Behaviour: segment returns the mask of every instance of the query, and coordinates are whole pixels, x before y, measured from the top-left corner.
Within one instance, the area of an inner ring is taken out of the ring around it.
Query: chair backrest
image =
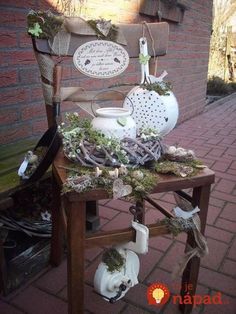
[[[58,53],[53,52],[47,39],[39,39],[32,36],[33,46],[39,66],[42,82],[43,92],[45,101],[48,123],[49,127],[55,123],[53,109],[53,96],[58,89],[60,84],[60,78],[54,74],[57,64]],[[169,29],[168,23],[164,22],[162,23],[147,23],[146,26],[153,37],[152,40],[148,34],[146,34],[149,54],[151,57],[156,56],[162,56],[167,53]],[[144,26],[141,24],[118,24],[119,29],[122,33],[127,43],[128,44],[123,46],[127,51],[130,58],[138,58],[140,53],[139,48],[139,38],[142,37]],[[60,97],[62,101],[75,101],[82,104],[90,102],[98,92],[97,90],[84,91],[84,89],[80,87],[60,87]],[[78,34],[71,32],[70,34],[70,38],[66,53],[60,54],[60,59],[64,57],[68,58],[72,58],[74,53],[78,47],[87,42],[97,39],[96,35],[90,35]],[[119,99],[119,94],[109,93],[111,94],[104,94],[104,99]],[[60,75],[60,74],[57,67],[56,73]],[[63,62],[59,63],[63,66]]]

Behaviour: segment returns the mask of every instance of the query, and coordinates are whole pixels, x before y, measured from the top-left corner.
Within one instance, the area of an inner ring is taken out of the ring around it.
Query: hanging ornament
[[[170,132],[176,124],[178,117],[178,104],[176,98],[169,88],[168,84],[163,81],[163,79],[167,74],[166,70],[159,78],[149,74],[149,62],[150,56],[148,55],[147,42],[147,38],[143,37],[139,39],[140,49],[139,62],[140,60],[142,77],[140,86],[134,87],[127,95],[134,105],[132,116],[137,125],[137,130],[148,127],[154,129],[162,136]],[[123,106],[131,110],[131,104],[125,99]]]

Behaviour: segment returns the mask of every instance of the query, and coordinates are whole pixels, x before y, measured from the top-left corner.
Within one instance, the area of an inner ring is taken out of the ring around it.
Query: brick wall
[[[0,143],[5,144],[15,142],[24,138],[39,136],[47,129],[46,117],[38,70],[32,50],[31,41],[26,32],[26,16],[29,9],[51,9],[56,11],[53,3],[59,2],[55,0],[10,0],[6,1],[0,0],[1,17],[0,34]],[[173,84],[175,93],[178,99],[180,107],[180,122],[185,120],[199,113],[203,110],[205,103],[206,82],[207,74],[209,44],[211,28],[211,22],[212,0],[187,1],[189,8],[185,13],[183,23],[179,24],[170,23],[169,49],[166,56],[159,58],[159,74],[165,68],[169,74],[168,78]],[[112,18],[112,22],[138,22],[145,19],[138,14],[140,0],[121,0],[116,2],[109,0],[84,0],[84,6],[80,8],[80,12],[86,17],[104,16],[106,18]],[[63,73],[64,85],[79,84],[86,88],[103,88],[103,82],[82,76],[68,64]],[[140,65],[132,61],[122,80],[132,82],[139,80],[140,74]]]

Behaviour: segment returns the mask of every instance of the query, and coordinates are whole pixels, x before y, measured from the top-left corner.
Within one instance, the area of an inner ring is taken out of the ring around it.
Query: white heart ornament
[[[123,180],[118,178],[119,179],[114,180],[113,185],[113,198],[116,199],[126,196],[132,193],[132,187],[129,185],[124,185]]]

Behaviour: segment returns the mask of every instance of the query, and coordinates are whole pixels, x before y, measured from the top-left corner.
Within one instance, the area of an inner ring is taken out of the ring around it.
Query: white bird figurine
[[[180,217],[184,219],[188,219],[193,217],[194,214],[200,211],[201,210],[197,207],[196,207],[190,211],[185,211],[181,209],[181,208],[177,206],[173,210],[176,217]]]

